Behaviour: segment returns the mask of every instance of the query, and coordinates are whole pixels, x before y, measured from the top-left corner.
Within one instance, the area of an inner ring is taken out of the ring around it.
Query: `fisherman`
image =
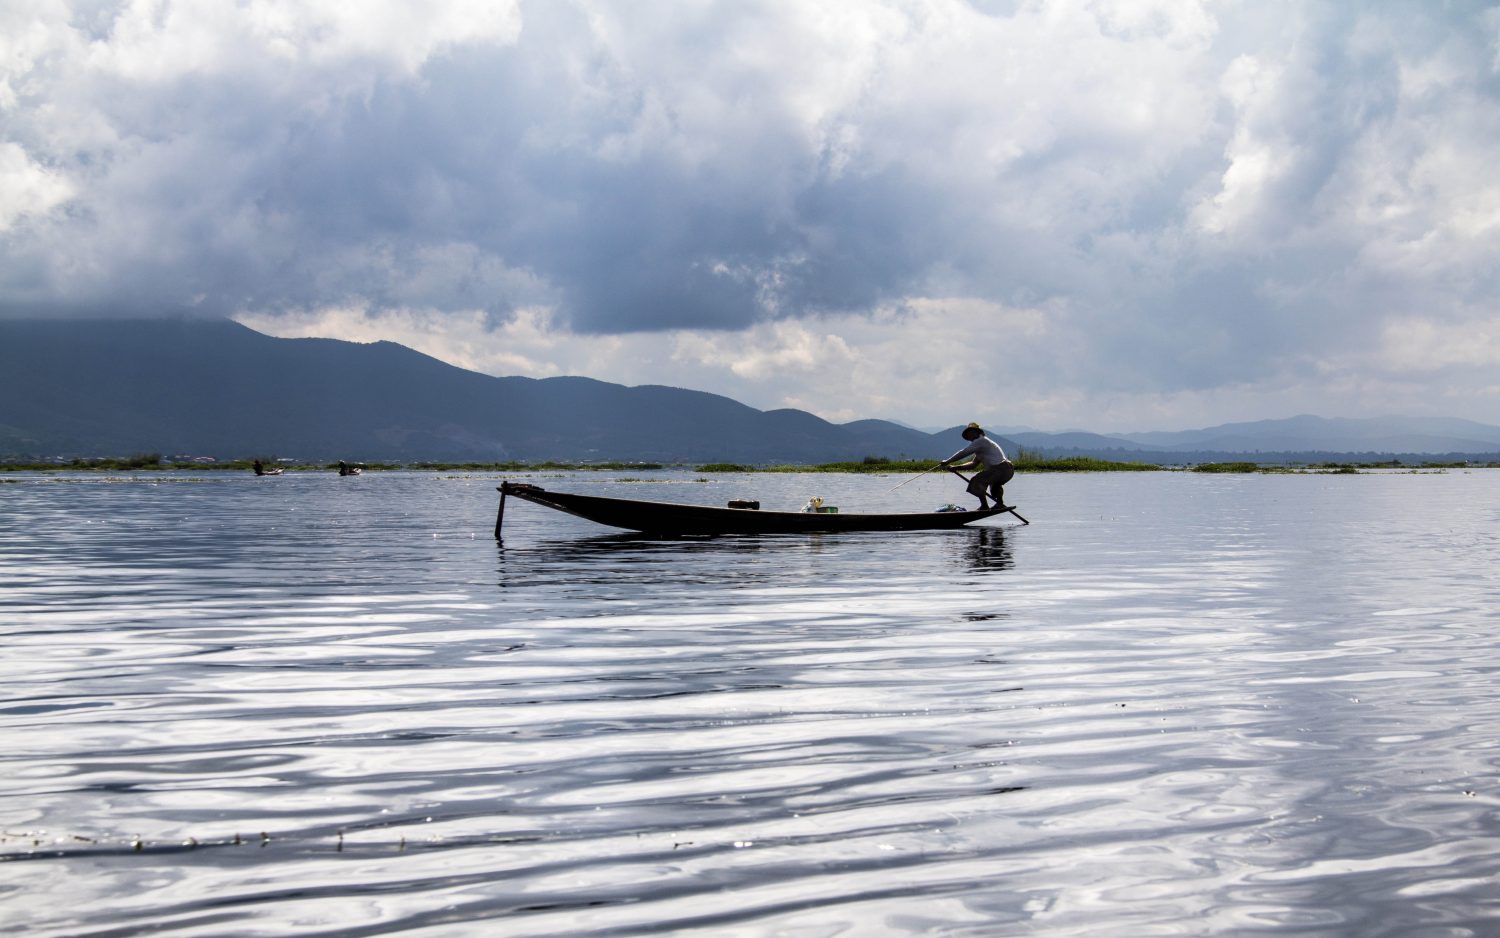
[[[988,493],[995,501],[996,507],[1004,508],[1003,487],[1014,475],[1015,467],[998,443],[988,437],[978,423],[970,422],[961,433],[962,437],[969,442],[967,446],[941,462],[942,466],[962,469],[981,468],[970,478],[967,491],[979,498],[979,510],[986,510],[990,507],[987,498]],[[952,463],[967,456],[973,457],[972,461],[961,466],[953,467]]]

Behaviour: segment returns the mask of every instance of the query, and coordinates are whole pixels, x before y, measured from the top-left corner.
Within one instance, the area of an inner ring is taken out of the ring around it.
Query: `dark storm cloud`
[[[567,16],[553,9],[544,28],[565,34],[511,48],[465,48],[427,66],[420,82],[384,85],[319,121],[289,131],[279,177],[264,181],[257,207],[273,217],[298,219],[290,226],[301,256],[334,259],[341,245],[375,242],[404,257],[423,244],[463,242],[546,281],[565,321],[579,330],[615,332],[676,327],[737,328],[772,315],[864,307],[910,287],[946,250],[930,220],[943,197],[895,168],[856,177],[830,178],[820,159],[775,112],[742,115],[703,143],[708,155],[685,152],[700,146],[662,114],[661,136],[632,144],[620,156],[608,152],[612,138],[629,135],[653,119],[644,93],[617,94],[594,101],[569,100],[579,84],[609,87],[614,66],[595,50],[557,56],[587,34],[582,24],[552,22]],[[375,272],[355,266],[347,279],[300,269],[281,301],[295,306],[341,301],[345,292],[382,304],[423,303],[440,308],[487,308],[524,298],[482,294],[485,284],[469,280],[468,289],[403,298]],[[253,304],[275,304],[277,297],[255,293]]]

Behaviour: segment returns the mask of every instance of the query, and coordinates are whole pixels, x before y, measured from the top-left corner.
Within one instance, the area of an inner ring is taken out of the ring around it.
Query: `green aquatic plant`
[[[1127,471],[1161,471],[1163,467],[1156,464],[1140,462],[1125,462],[1106,460],[1083,456],[1056,458],[1046,458],[1023,450],[1014,461],[1018,472],[1104,472]]]
[[[610,461],[604,462],[564,462],[547,460],[536,462],[463,462],[455,463],[427,461],[407,464],[403,468],[419,471],[454,471],[519,472],[555,471],[609,471],[628,470],[643,471],[666,469],[664,464],[649,462]]]
[[[48,468],[78,470],[134,470],[170,468],[159,453],[143,453],[124,457],[99,458],[93,459],[75,458],[65,465],[53,465]]]

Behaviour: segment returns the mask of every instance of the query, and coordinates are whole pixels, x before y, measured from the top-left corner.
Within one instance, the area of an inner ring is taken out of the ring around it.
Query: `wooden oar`
[[[1000,507],[1005,511],[1011,513],[1023,523],[1029,525],[1029,521],[1017,512],[1014,507],[1006,507],[1002,504]],[[970,481],[970,477],[964,475],[956,469],[951,467],[947,467],[954,474],[965,481],[966,483]]]

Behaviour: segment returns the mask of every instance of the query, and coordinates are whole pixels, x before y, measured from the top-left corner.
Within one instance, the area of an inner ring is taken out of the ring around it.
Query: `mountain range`
[[[1022,432],[1010,434],[1019,445],[1052,449],[1115,449],[1145,453],[1195,450],[1225,452],[1355,451],[1385,453],[1492,453],[1500,448],[1500,428],[1459,418],[1418,418],[1397,416],[1359,419],[1300,415],[1292,418],[1227,424],[1199,430],[1102,435],[1083,432],[1051,433]]]
[[[856,460],[875,453],[920,458],[949,455],[957,446],[926,433],[875,419],[836,425],[799,410],[760,411],[716,394],[658,386],[626,387],[581,377],[493,377],[458,368],[397,344],[274,338],[229,321],[141,320],[133,321],[0,321],[0,456],[46,458],[155,452],[228,458],[271,455],[299,460],[416,461],[720,461],[752,463]]]
[[[716,394],[654,385],[628,387],[581,377],[493,377],[458,368],[394,343],[272,338],[230,321],[164,320],[50,321],[0,320],[0,459],[50,459],[152,452],[232,458],[275,456],[308,461],[600,461],[806,463],[883,457],[940,458],[960,447],[956,426],[933,434],[891,421],[870,419],[839,424],[793,409],[761,411]],[[1328,418],[1307,415],[1191,430],[1116,434],[1014,430],[999,436],[1009,451],[1019,446],[1049,456],[1077,455],[1171,463],[1242,459],[1267,462],[1311,461],[1344,457],[1424,459],[1500,458],[1500,427],[1454,418]]]

